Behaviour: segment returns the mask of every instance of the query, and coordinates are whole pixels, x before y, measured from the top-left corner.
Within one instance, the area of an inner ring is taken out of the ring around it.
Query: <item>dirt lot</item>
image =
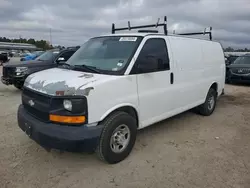
[[[168,188],[176,187],[195,188],[209,187],[218,188],[250,188],[250,86],[226,86],[226,95],[219,100],[217,108],[214,114],[209,117],[202,117],[191,112],[187,112],[158,124],[154,125],[139,132],[135,147],[130,156],[124,161],[115,165],[108,165],[99,161],[96,156],[92,154],[72,153],[62,153],[55,151],[48,153],[38,145],[27,137],[17,126],[16,115],[17,108],[20,102],[20,91],[11,86],[7,87],[0,84],[0,176],[1,187],[16,188],[42,187],[43,188],[61,188],[70,187],[74,188],[83,187],[133,187],[137,188],[141,187]]]

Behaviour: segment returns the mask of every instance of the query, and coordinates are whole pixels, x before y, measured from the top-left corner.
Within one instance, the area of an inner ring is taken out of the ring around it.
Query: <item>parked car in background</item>
[[[37,51],[35,52],[34,52],[30,54],[26,54],[26,55],[27,56],[21,57],[20,61],[27,61],[36,59],[36,58],[44,53],[44,51]]]
[[[229,67],[228,66],[234,62],[239,56],[240,55],[228,55],[224,58],[227,58],[225,59],[226,67],[226,73],[225,80],[227,83],[228,77],[229,73],[228,75]]]
[[[5,51],[1,52],[0,53],[0,65],[2,65],[7,62],[8,62],[10,58],[9,57],[8,52],[3,52]]]
[[[226,82],[230,83],[237,82],[246,83],[250,83],[250,54],[246,54],[246,55],[239,56],[235,61],[228,66],[227,67],[228,69],[226,78],[227,78]]]
[[[27,56],[32,54],[29,52],[21,52],[20,55],[21,58]]]
[[[230,56],[226,57],[226,66],[227,66],[233,63],[239,56],[240,55],[228,55]]]
[[[43,70],[59,66],[59,65],[64,63],[66,61],[75,53],[78,48],[71,48],[73,49],[57,50],[58,49],[50,50],[45,52],[34,60],[11,63],[11,62],[7,65],[3,66],[2,79],[1,77],[2,82],[6,85],[11,85],[13,84],[16,88],[21,89],[22,89],[25,80],[30,74]]]

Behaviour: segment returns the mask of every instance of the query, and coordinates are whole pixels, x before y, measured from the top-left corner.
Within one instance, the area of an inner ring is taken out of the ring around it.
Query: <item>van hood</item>
[[[91,90],[94,89],[93,84],[99,80],[102,80],[106,78],[113,77],[109,75],[95,74],[83,72],[60,68],[51,68],[53,69],[49,69],[32,74],[26,78],[24,85],[26,88],[34,90],[38,92],[53,96],[76,95],[88,95]]]

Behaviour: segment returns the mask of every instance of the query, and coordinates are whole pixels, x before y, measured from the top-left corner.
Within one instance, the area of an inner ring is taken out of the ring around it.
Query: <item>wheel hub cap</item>
[[[211,96],[208,100],[208,109],[211,110],[214,108],[215,101],[214,96]]]
[[[119,125],[114,131],[111,137],[110,142],[110,147],[112,151],[116,153],[120,153],[125,150],[130,140],[130,131],[127,125]]]

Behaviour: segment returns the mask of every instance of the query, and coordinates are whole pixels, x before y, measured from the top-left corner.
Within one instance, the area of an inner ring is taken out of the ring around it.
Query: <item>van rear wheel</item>
[[[119,162],[125,159],[130,153],[135,143],[137,131],[137,124],[136,119],[129,115],[128,113],[124,112],[118,111],[109,116],[102,124],[104,125],[104,128],[100,138],[99,144],[96,151],[100,159],[110,164],[114,164]]]
[[[204,116],[208,116],[212,114],[216,106],[217,100],[217,92],[214,90],[216,89],[210,88],[207,95],[205,102],[201,105],[197,107],[197,112],[202,115]]]

